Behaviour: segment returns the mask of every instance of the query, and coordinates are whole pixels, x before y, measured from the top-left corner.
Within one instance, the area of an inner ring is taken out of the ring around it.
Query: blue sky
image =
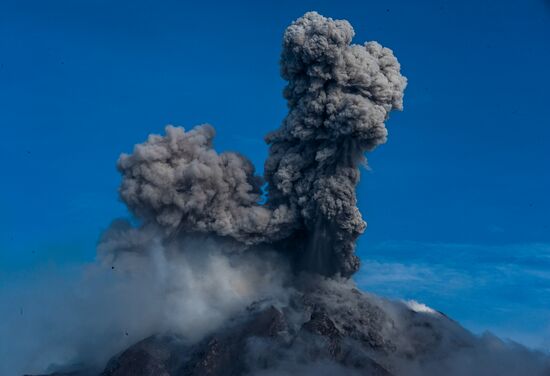
[[[365,264],[357,280],[366,289],[394,297],[419,300],[451,316],[477,332],[485,328],[535,346],[550,347],[550,202],[548,89],[550,85],[550,2],[543,0],[505,1],[303,1],[251,2],[111,1],[0,1],[0,157],[3,161],[0,191],[0,282],[14,284],[47,265],[71,265],[94,260],[96,239],[114,218],[128,215],[116,196],[119,177],[114,166],[118,155],[169,123],[188,127],[208,121],[217,128],[216,149],[242,151],[261,169],[267,150],[262,136],[279,125],[286,112],[278,66],[282,32],[289,22],[311,9],[330,17],[349,19],[356,31],[355,43],[373,39],[393,49],[409,81],[403,113],[394,114],[388,123],[390,141],[369,155],[370,171],[364,171],[358,192],[360,207],[369,226],[357,249]]]

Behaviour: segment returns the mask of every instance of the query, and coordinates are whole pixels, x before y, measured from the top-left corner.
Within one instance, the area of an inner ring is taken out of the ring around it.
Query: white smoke
[[[190,343],[219,328],[253,302],[265,298],[283,302],[289,291],[284,285],[286,281],[286,266],[276,255],[267,251],[257,254],[230,254],[222,250],[224,244],[212,239],[185,239],[166,248],[153,238],[150,246],[143,247],[139,252],[119,253],[116,258],[102,256],[97,263],[78,268],[69,279],[60,277],[68,271],[51,270],[40,273],[28,284],[23,283],[16,289],[2,294],[0,333],[1,342],[0,351],[0,375],[20,375],[80,365],[101,370],[110,357],[134,343],[150,335],[167,332],[178,334]]]

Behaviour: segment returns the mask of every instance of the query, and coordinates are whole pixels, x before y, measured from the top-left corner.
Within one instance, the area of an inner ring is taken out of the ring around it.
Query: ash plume
[[[145,143],[136,146],[132,154],[119,157],[118,168],[124,178],[119,193],[133,213],[147,223],[154,223],[162,227],[167,234],[202,233],[232,238],[246,246],[269,243],[273,248],[292,249],[289,255],[297,269],[327,275],[350,276],[359,269],[359,261],[354,253],[356,240],[366,226],[356,205],[355,189],[359,179],[359,167],[366,162],[364,153],[385,142],[387,133],[384,123],[393,109],[401,110],[406,79],[400,74],[400,66],[392,51],[372,41],[361,45],[350,44],[355,33],[348,22],[327,18],[311,11],[293,23],[285,32],[281,60],[281,75],[288,83],[283,93],[288,102],[289,112],[280,128],[267,136],[266,141],[270,146],[265,168],[268,196],[267,204],[260,205],[262,178],[255,175],[252,163],[242,155],[235,153],[218,154],[211,148],[215,130],[210,125],[203,125],[186,132],[181,128],[167,127],[165,136],[152,135]]]
[[[0,346],[0,374],[51,372],[50,376],[171,376],[350,375],[413,376],[460,375],[550,376],[549,356],[489,335],[476,336],[441,313],[417,302],[392,301],[358,290],[351,277],[359,266],[354,243],[367,226],[357,207],[355,189],[360,177],[360,167],[366,164],[365,153],[384,143],[388,133],[384,123],[392,110],[401,110],[406,80],[400,73],[400,66],[392,51],[375,42],[352,44],[354,33],[350,23],[309,12],[291,24],[284,33],[280,65],[282,77],[288,82],[284,92],[289,112],[279,128],[265,137],[270,149],[262,178],[247,158],[235,152],[218,153],[213,149],[214,127],[204,124],[189,130],[168,125],[164,135],[153,135],[118,160],[117,167],[122,176],[120,196],[134,216],[134,221],[116,220],[100,238],[96,262],[84,269],[81,283],[60,283],[47,276],[33,289],[24,287],[26,298],[9,299],[29,311],[20,331],[10,324],[23,318],[10,316],[1,305],[0,338],[13,338],[12,346]],[[49,295],[45,295],[42,286],[50,286]],[[265,183],[267,198],[262,197]]]
[[[365,162],[364,153],[385,142],[388,133],[384,123],[393,109],[401,110],[406,80],[400,73],[400,66],[392,51],[375,42],[369,42],[362,45],[350,44],[355,32],[346,20],[334,20],[311,11],[293,23],[285,32],[281,62],[282,77],[289,82],[283,93],[288,102],[289,112],[281,127],[267,136],[266,140],[270,146],[265,172],[271,205],[287,204],[299,213],[303,226],[297,230],[304,233],[301,244],[297,244],[302,268],[327,275],[339,274],[348,277],[359,269],[359,261],[354,253],[356,240],[366,226],[356,205],[355,189],[359,179],[359,166]]]
[[[122,154],[117,165],[123,177],[120,189],[120,196],[134,214],[148,223],[154,223],[163,228],[166,234],[189,233],[200,233],[231,237],[246,245],[270,242],[283,236],[294,223],[293,214],[284,203],[275,208],[268,208],[260,205],[262,178],[254,174],[254,167],[248,159],[237,153],[225,153],[219,154],[211,147],[215,132],[211,125],[201,125],[187,132],[182,128],[167,126],[165,136],[151,135],[145,143],[137,145],[131,155]]]

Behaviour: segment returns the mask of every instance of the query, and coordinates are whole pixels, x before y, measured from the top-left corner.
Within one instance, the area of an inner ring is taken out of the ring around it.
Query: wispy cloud
[[[518,244],[496,245],[410,242],[386,242],[369,246],[369,252],[363,256],[362,269],[355,279],[363,289],[400,299],[415,299],[450,315],[474,330],[490,329],[498,334],[518,340],[535,347],[547,347],[550,343],[550,251],[550,244]]]

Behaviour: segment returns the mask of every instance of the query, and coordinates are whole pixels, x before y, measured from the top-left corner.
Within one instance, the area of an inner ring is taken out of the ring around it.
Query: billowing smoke
[[[270,153],[265,165],[265,173],[269,188],[269,203],[275,207],[285,203],[298,212],[302,226],[297,226],[299,232],[303,232],[302,244],[294,241],[301,265],[304,269],[328,275],[339,274],[349,276],[359,269],[359,259],[354,255],[355,241],[366,226],[356,205],[355,189],[359,179],[359,165],[365,162],[364,153],[385,142],[388,133],[384,124],[391,110],[401,110],[406,79],[400,74],[400,66],[391,50],[375,42],[369,42],[362,45],[351,45],[354,30],[347,21],[326,18],[314,12],[309,12],[289,26],[285,32],[281,62],[282,77],[289,82],[283,94],[288,102],[289,112],[280,129],[268,135],[266,140],[270,146]]]
[[[355,31],[347,21],[335,21],[311,11],[290,25],[285,32],[281,62],[282,77],[289,82],[283,93],[288,102],[289,112],[280,128],[266,136],[270,148],[264,171],[269,193],[267,203],[260,205],[262,179],[255,175],[252,163],[237,153],[217,153],[211,148],[215,130],[209,125],[203,125],[186,132],[181,128],[167,127],[165,136],[151,135],[147,142],[136,146],[132,155],[121,155],[117,166],[123,176],[121,197],[131,210],[147,223],[153,222],[165,229],[166,234],[202,233],[230,237],[246,245],[269,243],[275,248],[287,249],[297,269],[329,275],[351,276],[359,267],[359,259],[354,255],[355,242],[366,226],[356,205],[355,189],[359,179],[359,166],[365,163],[364,153],[385,142],[388,134],[384,124],[391,110],[401,109],[406,80],[400,73],[400,66],[392,52],[373,41],[360,46],[351,43]]]
[[[12,316],[0,310],[4,319],[0,338],[18,338],[13,346],[0,348],[0,373],[42,372],[52,364],[51,371],[78,369],[70,375],[134,376],[171,375],[380,375],[391,376],[442,375],[549,375],[550,364],[546,356],[489,336],[476,337],[439,312],[417,303],[392,302],[358,290],[350,278],[359,268],[354,242],[367,226],[356,205],[355,190],[366,153],[387,140],[385,124],[391,110],[401,110],[406,80],[392,51],[372,41],[361,45],[351,44],[354,32],[348,21],[330,19],[310,11],[290,25],[284,34],[280,73],[288,83],[284,91],[289,110],[280,128],[265,137],[269,148],[263,178],[255,174],[253,164],[241,154],[213,150],[214,128],[204,124],[189,130],[168,125],[165,135],[152,135],[129,154],[123,154],[116,165],[122,176],[120,196],[135,217],[133,221],[116,220],[100,239],[97,262],[85,269],[83,281],[52,296],[27,288],[28,299],[16,302],[35,314]],[[46,277],[41,284],[57,285]],[[14,332],[15,322],[25,329]]]
[[[153,222],[163,228],[166,235],[198,233],[230,237],[246,245],[251,245],[276,240],[288,233],[288,229],[295,221],[293,214],[286,205],[270,208],[260,205],[262,178],[254,174],[254,168],[251,162],[241,155],[234,153],[225,153],[219,154],[211,147],[215,132],[212,126],[202,125],[186,132],[181,128],[167,126],[165,136],[151,135],[146,143],[137,145],[131,155],[122,154],[118,162],[118,168],[124,177],[119,191],[123,200],[136,215],[147,223]]]

